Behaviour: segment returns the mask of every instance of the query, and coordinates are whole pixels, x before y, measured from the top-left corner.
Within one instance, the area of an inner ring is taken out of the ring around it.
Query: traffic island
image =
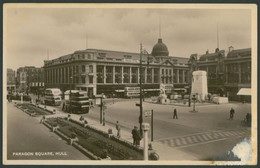
[[[113,160],[143,160],[143,148],[137,146],[133,146],[132,144],[106,132],[101,131],[96,129],[95,128],[85,124],[84,122],[75,120],[68,118],[56,117],[58,118],[47,118],[43,124],[52,129],[53,127],[57,128],[53,131],[64,139],[70,144],[88,156],[95,160],[101,159],[105,159],[104,156],[104,149],[107,153],[106,155]]]
[[[32,117],[42,116],[45,115],[43,116],[47,115],[56,114],[52,111],[44,109],[39,106],[29,103],[24,103],[22,104],[15,104],[15,106],[26,113]]]

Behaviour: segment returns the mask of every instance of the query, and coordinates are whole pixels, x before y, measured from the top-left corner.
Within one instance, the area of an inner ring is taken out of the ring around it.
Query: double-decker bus
[[[125,87],[124,94],[124,95],[126,98],[139,97],[140,95],[140,87]],[[145,93],[154,92],[158,92],[158,94],[160,90],[159,88],[157,89],[143,89],[141,90]]]
[[[61,103],[61,95],[62,93],[60,89],[56,88],[47,88],[44,93],[44,104],[48,105],[59,106]]]
[[[84,91],[76,90],[68,90],[64,93],[65,95],[65,104],[63,108],[64,111],[69,112],[82,114],[83,113],[87,113],[89,112],[90,104],[88,96],[88,92]],[[71,99],[70,97],[71,95]]]
[[[140,87],[125,87],[124,93],[125,97],[129,98],[132,97],[138,97],[140,94]]]

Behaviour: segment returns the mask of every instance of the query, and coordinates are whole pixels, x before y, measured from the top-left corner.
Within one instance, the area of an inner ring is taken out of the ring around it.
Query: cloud
[[[168,47],[171,56],[189,57],[193,53],[203,53],[208,49],[213,52],[216,47],[216,38],[217,22],[219,26],[220,47],[227,48],[231,45],[237,48],[244,48],[251,47],[251,15],[250,10],[236,9],[171,9],[141,8],[139,9],[127,8],[120,9],[102,8],[31,8],[8,8],[7,13],[6,28],[7,32],[4,36],[6,37],[5,45],[7,46],[6,58],[8,55],[7,66],[15,69],[21,66],[29,65],[42,66],[44,60],[47,56],[47,50],[49,48],[50,58],[55,58],[79,50],[86,49],[86,38],[88,38],[88,47],[93,48],[135,52],[139,52],[139,46],[141,42],[150,53],[153,47],[157,42],[159,35],[159,17],[161,17],[161,32],[163,41]],[[14,64],[13,60],[17,60]]]

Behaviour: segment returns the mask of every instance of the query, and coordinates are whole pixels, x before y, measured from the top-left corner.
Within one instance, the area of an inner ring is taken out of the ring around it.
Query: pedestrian
[[[142,138],[140,131],[140,130],[137,129],[137,133],[136,136],[137,134],[136,139],[136,145],[139,146],[140,146],[140,142]]]
[[[132,131],[133,145],[137,145],[137,137],[136,139],[137,135],[137,126],[134,126],[134,129]]]
[[[140,132],[141,131],[139,131],[137,126],[134,126],[134,129],[132,130],[133,144],[133,145],[138,146],[140,145],[140,141],[142,138]]]
[[[230,111],[230,118],[228,119],[233,120],[234,115],[235,111],[233,108],[233,106]]]
[[[246,121],[248,126],[251,126],[251,113],[247,113],[246,116]]]
[[[178,119],[177,112],[176,108],[175,107],[173,114],[173,119],[176,119],[174,118]]]
[[[120,138],[121,136],[120,130],[121,128],[119,124],[119,121],[116,122],[116,123],[117,137]]]

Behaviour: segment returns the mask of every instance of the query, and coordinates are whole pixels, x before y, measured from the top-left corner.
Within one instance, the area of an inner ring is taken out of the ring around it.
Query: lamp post
[[[102,124],[103,120],[103,116],[102,118],[103,114],[102,115],[103,111],[103,93],[102,93],[100,101],[100,124]]]
[[[69,100],[70,105],[69,108],[69,113],[71,113],[71,86],[72,80],[72,76],[70,76],[70,87]]]
[[[140,78],[139,76],[140,82],[140,114],[139,119],[140,129],[140,133],[142,136],[142,129],[143,117],[143,113],[142,98],[142,71],[141,73],[142,69],[142,51],[143,53],[142,48],[142,42],[140,45],[140,61],[139,70],[140,68],[139,73]]]

